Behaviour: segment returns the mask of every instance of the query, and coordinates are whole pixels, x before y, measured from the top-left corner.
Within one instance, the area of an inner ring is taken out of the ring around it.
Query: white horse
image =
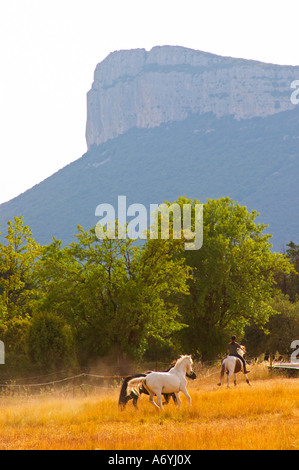
[[[221,386],[225,372],[226,372],[227,376],[227,387],[230,388],[229,381],[230,383],[230,378],[234,373],[234,384],[236,387],[236,373],[242,371],[244,372],[243,364],[240,358],[233,356],[227,356],[222,362],[221,368],[220,381],[217,386]],[[241,346],[241,347],[237,349],[238,354],[243,357],[246,351],[246,350],[245,346]],[[246,378],[247,385],[251,385],[248,379],[247,374],[244,374]]]
[[[128,392],[133,391],[138,397],[140,393],[139,389],[143,385],[150,395],[149,401],[156,407],[163,410],[162,397],[162,393],[175,393],[177,401],[177,407],[180,408],[181,402],[179,395],[180,390],[187,398],[189,406],[191,403],[191,398],[186,388],[187,382],[186,377],[186,373],[192,373],[192,368],[193,362],[191,356],[185,355],[177,359],[175,366],[167,372],[151,372],[145,377],[137,378],[133,379],[128,382]],[[157,397],[157,403],[155,403],[154,398],[155,394]]]

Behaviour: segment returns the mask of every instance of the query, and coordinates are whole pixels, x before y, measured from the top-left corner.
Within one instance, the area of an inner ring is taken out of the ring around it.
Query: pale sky
[[[287,65],[299,65],[299,0],[184,0],[0,0],[0,150],[1,160],[0,183],[0,204],[18,195],[52,174],[59,169],[82,156],[86,151],[85,133],[86,115],[86,95],[91,86],[96,65],[111,52],[122,49],[143,48],[148,50],[157,45],[177,45],[222,55]]]

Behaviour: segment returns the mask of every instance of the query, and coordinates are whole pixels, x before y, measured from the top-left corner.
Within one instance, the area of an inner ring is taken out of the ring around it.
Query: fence
[[[65,394],[72,393],[74,396],[78,391],[86,394],[92,391],[112,390],[120,386],[124,378],[129,376],[129,373],[122,375],[119,371],[119,367],[111,365],[102,367],[102,373],[94,373],[78,371],[61,371],[33,377],[29,378],[21,378],[5,380],[0,381],[0,396],[12,396],[16,395],[21,396],[53,394]],[[169,363],[156,362],[152,363],[143,364],[145,370],[162,370],[169,367]],[[136,373],[133,369],[130,373]],[[106,373],[109,371],[110,375]]]
[[[130,370],[130,374],[121,375],[117,366],[107,366],[102,369],[103,374],[79,371],[61,371],[50,374],[37,376],[29,378],[24,378],[12,379],[3,383],[0,382],[0,396],[30,396],[53,395],[57,394],[66,395],[71,394],[74,396],[79,393],[86,395],[93,392],[101,392],[101,390],[113,390],[120,387],[124,378],[134,373],[141,372],[141,370]],[[219,361],[209,361],[211,362],[199,363],[194,364],[194,369],[198,377],[201,381],[219,373]],[[142,372],[150,370],[165,370],[169,368],[170,363],[154,362],[143,363]],[[112,371],[111,375],[106,374],[108,370]]]
[[[102,389],[103,390],[112,390],[119,385],[126,376],[116,375],[101,375],[85,373],[81,373],[76,375],[65,377],[61,379],[35,383],[26,383],[18,384],[13,382],[9,383],[0,384],[0,395],[8,396],[21,395],[29,396],[30,395],[41,395],[58,393],[63,394],[71,392],[75,395],[78,390],[87,395],[88,390]]]

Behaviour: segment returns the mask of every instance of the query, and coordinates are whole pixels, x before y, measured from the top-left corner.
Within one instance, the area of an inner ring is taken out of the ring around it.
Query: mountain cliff
[[[260,213],[260,221],[269,225],[268,232],[272,234],[274,249],[281,251],[290,240],[298,243],[299,225],[298,217],[299,207],[298,177],[299,171],[299,106],[291,103],[291,83],[299,78],[299,67],[281,66],[219,56],[178,47],[157,47],[148,52],[144,50],[120,51],[111,54],[96,67],[92,89],[88,92],[86,134],[88,150],[82,157],[18,197],[0,206],[0,221],[2,233],[7,220],[22,215],[38,241],[44,244],[51,242],[52,235],[63,240],[64,245],[71,242],[78,223],[88,229],[96,225],[95,209],[99,204],[110,203],[117,209],[118,195],[127,195],[127,204],[140,203],[146,205],[174,200],[181,195],[196,198],[203,202],[208,198],[227,196]]]
[[[88,148],[114,138],[132,128],[154,128],[165,122],[182,121],[192,114],[212,112],[216,116],[232,115],[237,119],[244,119],[269,116],[275,113],[292,109],[290,85],[298,76],[298,67],[285,67],[253,61],[224,57],[180,47],[163,46],[154,48],[148,52],[143,49],[114,52],[96,67],[93,85],[87,96],[87,117],[86,136]]]

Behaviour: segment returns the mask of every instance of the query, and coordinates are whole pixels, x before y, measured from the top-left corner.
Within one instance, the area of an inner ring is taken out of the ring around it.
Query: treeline
[[[298,279],[299,247],[291,242],[286,254],[272,253],[269,235],[264,233],[266,227],[256,221],[257,211],[250,212],[229,198],[222,198],[217,200],[208,200],[204,206],[203,229],[204,239],[202,249],[185,251],[183,238],[174,240],[148,239],[142,245],[128,239],[97,239],[94,229],[86,231],[80,226],[72,244],[63,246],[61,241],[54,239],[50,245],[40,246],[34,239],[30,228],[25,225],[21,217],[8,222],[6,241],[0,245],[0,338],[5,344],[6,355],[5,371],[9,374],[26,374],[34,371],[48,372],[70,367],[86,367],[98,358],[109,356],[119,365],[127,358],[136,362],[146,360],[172,361],[179,353],[187,353],[203,360],[213,359],[224,354],[231,335],[236,334],[247,346],[251,355],[278,351],[282,354],[289,353],[291,342],[299,337],[299,283]],[[176,201],[179,205],[190,204],[194,207],[199,201],[181,198]]]

